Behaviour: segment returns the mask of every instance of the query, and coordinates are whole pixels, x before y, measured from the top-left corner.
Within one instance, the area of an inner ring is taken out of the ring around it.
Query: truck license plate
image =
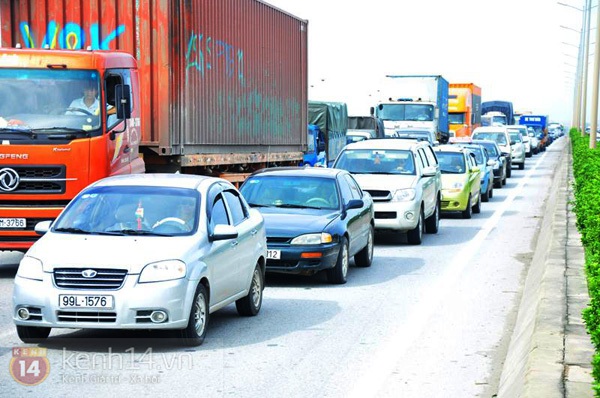
[[[0,228],[19,228],[21,229],[26,227],[26,219],[24,218],[0,218]]]
[[[59,295],[59,308],[93,308],[112,309],[114,306],[113,300],[113,296],[105,295]]]
[[[281,259],[281,252],[280,250],[276,250],[268,249],[267,252],[267,259],[270,259],[277,260]]]

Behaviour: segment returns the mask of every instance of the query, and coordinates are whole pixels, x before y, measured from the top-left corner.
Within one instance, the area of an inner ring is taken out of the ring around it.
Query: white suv
[[[352,173],[361,188],[372,196],[375,209],[375,229],[396,231],[407,234],[408,244],[421,244],[423,233],[437,233],[439,226],[439,212],[441,196],[441,174],[435,154],[429,142],[412,140],[387,138],[388,139],[373,139],[347,145],[334,162],[333,167],[346,170]]]

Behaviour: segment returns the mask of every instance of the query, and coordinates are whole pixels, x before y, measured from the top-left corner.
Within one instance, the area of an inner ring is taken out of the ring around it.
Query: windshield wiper
[[[51,133],[45,136],[49,139],[73,139],[77,138],[77,134],[87,134],[88,132],[82,129],[65,127],[46,127],[42,128],[36,128],[31,130],[39,133]],[[60,132],[65,134],[58,134],[54,132]]]
[[[6,127],[0,128],[0,133],[16,133],[30,136],[34,138],[36,137],[36,135],[31,128],[27,127],[20,127],[15,126],[11,127]]]
[[[282,204],[278,205],[274,205],[274,207],[287,208],[295,208],[299,209],[306,208],[310,208],[310,206],[293,204]]]
[[[61,228],[55,228],[55,231],[58,232],[63,232],[81,234],[91,234],[91,232],[89,231],[74,227],[65,227]]]
[[[30,130],[33,131],[37,132],[44,131],[61,131],[66,132],[83,133],[87,132],[85,130],[78,128],[62,127],[58,127],[54,126],[56,127],[49,127],[35,128]]]
[[[268,205],[252,203],[248,203],[249,206],[254,207],[273,207],[269,205]]]
[[[172,235],[145,230],[123,229],[119,229],[115,230],[111,230],[98,233],[100,234],[115,235],[133,235],[156,236],[172,236]]]

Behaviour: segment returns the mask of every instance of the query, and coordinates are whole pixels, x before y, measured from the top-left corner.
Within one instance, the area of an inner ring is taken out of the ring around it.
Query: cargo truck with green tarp
[[[347,103],[337,102],[308,101],[308,123],[319,127],[325,138],[326,158],[326,163],[329,167],[346,144],[346,135],[348,123]]]

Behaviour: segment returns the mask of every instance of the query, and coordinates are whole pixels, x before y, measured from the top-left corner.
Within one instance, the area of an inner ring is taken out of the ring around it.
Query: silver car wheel
[[[206,301],[203,294],[199,294],[196,296],[196,300],[194,304],[194,314],[195,330],[198,336],[202,336],[206,325],[207,315]]]
[[[255,307],[259,307],[260,303],[261,303],[262,287],[261,277],[260,272],[258,268],[254,269],[252,284],[251,288],[252,300]]]

